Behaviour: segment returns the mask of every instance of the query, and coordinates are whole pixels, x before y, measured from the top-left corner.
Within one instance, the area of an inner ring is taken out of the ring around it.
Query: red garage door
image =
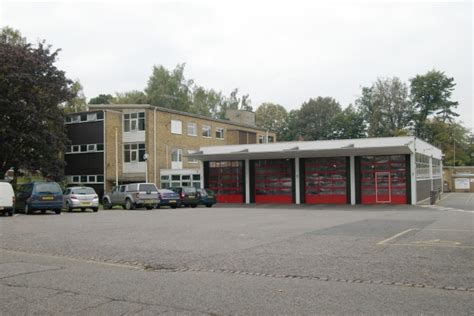
[[[391,155],[389,156],[365,156],[361,157],[361,164],[360,168],[361,172],[361,200],[362,204],[373,204],[377,203],[394,204],[407,204],[406,155]]]
[[[217,195],[217,201],[221,203],[243,203],[243,188],[244,170],[242,161],[213,161],[209,163],[209,189],[213,190]]]
[[[347,204],[347,166],[345,157],[331,157],[329,158],[315,158],[305,159],[304,165],[305,175],[305,203],[310,204]]]
[[[274,159],[270,160],[255,160],[255,203],[292,203],[292,160],[286,159]]]

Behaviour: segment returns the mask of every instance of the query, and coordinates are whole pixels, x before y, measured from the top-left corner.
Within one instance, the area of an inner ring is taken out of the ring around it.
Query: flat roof
[[[367,138],[355,139],[333,140],[305,141],[282,142],[262,144],[251,144],[201,147],[199,151],[189,156],[206,161],[213,160],[228,160],[261,159],[307,157],[318,157],[374,155],[411,154],[417,152],[417,147],[422,148],[425,155],[431,155],[436,158],[441,158],[441,151],[437,148],[413,136],[404,136],[401,137]]]

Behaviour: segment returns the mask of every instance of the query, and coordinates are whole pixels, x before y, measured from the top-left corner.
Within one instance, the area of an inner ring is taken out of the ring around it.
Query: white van
[[[6,182],[1,182],[0,180],[0,213],[7,214],[5,215],[11,216],[13,215],[15,206],[15,196],[14,191],[10,183]]]

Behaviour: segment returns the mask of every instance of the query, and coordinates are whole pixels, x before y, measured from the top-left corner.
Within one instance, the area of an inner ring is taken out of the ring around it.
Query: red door
[[[243,203],[243,186],[244,170],[242,161],[213,161],[209,163],[209,188],[215,192],[217,196],[217,201],[220,203]]]
[[[292,203],[292,188],[293,184],[292,177],[292,160],[288,159],[269,159],[265,160],[255,160],[255,173],[254,177],[255,185],[255,203]]]
[[[346,157],[331,157],[329,158],[312,158],[304,160],[305,180],[305,203],[310,204],[347,204],[347,174]]]
[[[362,156],[360,170],[361,192],[361,200],[362,204],[374,204],[378,203],[393,204],[407,204],[406,155],[391,155],[389,156]]]

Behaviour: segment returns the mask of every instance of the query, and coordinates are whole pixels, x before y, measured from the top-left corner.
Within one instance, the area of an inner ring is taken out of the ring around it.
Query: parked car
[[[114,205],[119,205],[129,210],[139,207],[144,207],[147,209],[151,209],[160,202],[158,196],[158,190],[155,184],[151,183],[135,183],[131,184],[127,184],[113,187],[112,191],[104,195],[103,200],[104,209],[111,209]]]
[[[204,205],[207,207],[212,207],[213,205],[217,203],[215,192],[209,189],[205,189],[201,188],[202,189],[198,189],[199,199],[200,199],[199,202],[200,205]]]
[[[30,214],[35,211],[40,210],[43,214],[47,210],[51,210],[60,215],[62,209],[63,199],[62,191],[58,183],[54,182],[32,182],[30,183],[22,184],[17,191],[15,207],[16,210],[22,210],[26,214]]]
[[[81,211],[85,211],[88,208],[92,209],[93,212],[97,212],[99,204],[99,199],[97,194],[93,188],[87,187],[76,186],[74,187],[70,187],[66,189],[63,195],[63,206],[66,210],[70,212],[74,209],[81,209]]]
[[[171,190],[165,189],[160,189],[158,190],[159,198],[159,202],[157,206],[158,208],[161,206],[170,206],[170,207],[175,209],[180,206],[181,202],[181,200],[179,194]]]
[[[9,182],[5,182],[1,181],[0,184],[0,213],[2,213],[9,216],[12,216],[14,212],[15,206],[15,196],[13,188]]]
[[[194,209],[199,203],[199,198],[197,189],[194,187],[185,186],[183,187],[171,187],[170,189],[175,192],[179,194],[181,201],[181,205],[185,206],[186,207],[190,206]]]

